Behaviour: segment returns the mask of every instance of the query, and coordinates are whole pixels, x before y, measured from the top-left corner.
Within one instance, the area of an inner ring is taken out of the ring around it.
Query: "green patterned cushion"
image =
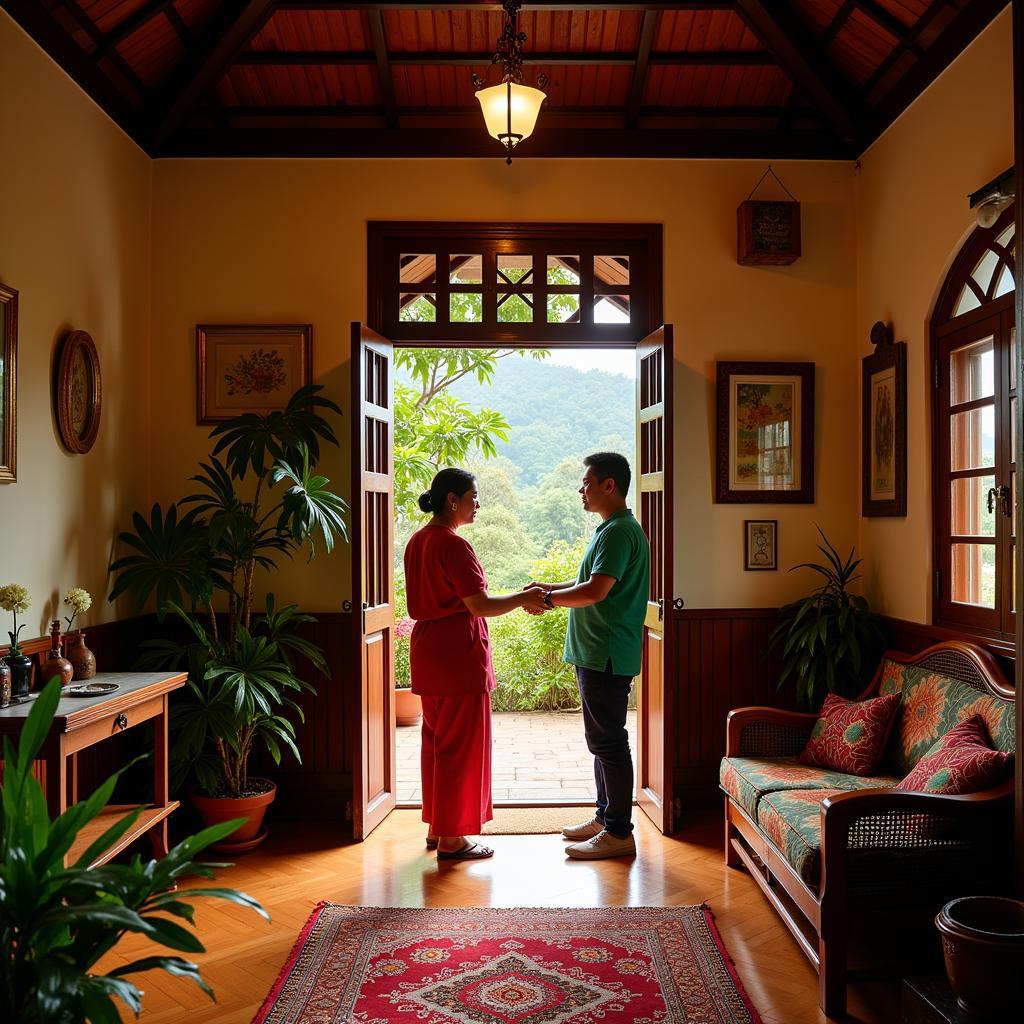
[[[883,763],[886,769],[905,777],[935,743],[951,729],[976,714],[985,721],[994,749],[1012,753],[1015,749],[1015,712],[1012,702],[984,694],[967,684],[953,678],[912,666],[903,666],[886,658],[881,669],[880,695],[899,691],[903,696]]]
[[[821,823],[820,818],[820,801],[843,791],[836,789],[812,789],[808,790],[793,790],[768,794],[761,801],[758,808],[757,823],[774,845],[807,885],[816,888],[820,880]]]
[[[756,821],[759,802],[765,793],[793,790],[823,790],[847,791],[871,788],[893,787],[901,780],[888,776],[862,777],[799,764],[794,756],[779,758],[723,758],[720,769],[720,785],[723,791],[734,800]]]

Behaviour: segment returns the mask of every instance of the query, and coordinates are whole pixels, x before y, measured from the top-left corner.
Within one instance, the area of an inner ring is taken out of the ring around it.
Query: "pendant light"
[[[511,152],[518,143],[531,135],[535,127],[540,108],[546,97],[542,90],[549,78],[543,74],[537,77],[537,89],[522,84],[522,46],[526,39],[526,33],[519,31],[518,20],[521,0],[504,0],[505,23],[491,64],[501,64],[503,74],[502,83],[488,88],[483,79],[474,73],[473,80],[488,133],[506,147],[507,153],[506,163],[511,164]]]

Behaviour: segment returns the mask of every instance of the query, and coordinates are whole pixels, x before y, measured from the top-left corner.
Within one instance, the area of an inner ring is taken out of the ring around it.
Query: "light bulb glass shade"
[[[534,130],[541,105],[547,96],[541,90],[520,84],[505,82],[497,85],[477,91],[475,95],[480,104],[488,133],[493,137],[511,147],[531,135]],[[511,108],[511,129],[509,112]]]

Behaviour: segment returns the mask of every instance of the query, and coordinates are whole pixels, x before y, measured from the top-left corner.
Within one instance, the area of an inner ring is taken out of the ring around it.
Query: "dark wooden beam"
[[[172,2],[166,8],[164,12],[165,16],[172,26],[183,45],[187,48],[193,40],[194,35]]]
[[[942,33],[928,48],[922,56],[885,96],[871,116],[864,142],[865,147],[874,141],[931,84],[990,23],[1007,6],[1008,0],[972,0],[957,15]]]
[[[172,8],[174,0],[150,0],[122,20],[118,25],[103,36],[101,40],[98,52],[104,54],[111,52],[117,45],[167,8]]]
[[[860,134],[859,113],[847,95],[847,87],[833,70],[819,47],[800,23],[777,3],[770,8],[761,0],[735,0],[737,13],[774,56],[796,86],[823,116],[844,144],[856,146]]]
[[[378,83],[385,110],[385,120],[388,128],[397,128],[399,123],[395,98],[393,78],[388,60],[388,54],[382,13],[378,10],[367,12],[366,16],[369,25],[378,79]]]
[[[440,10],[461,9],[485,12],[503,12],[502,3],[483,0],[398,0],[370,0],[366,2],[339,0],[279,0],[280,10],[303,11],[324,11],[347,10],[361,11]],[[552,11],[620,10],[727,11],[734,9],[736,0],[624,0],[524,0],[521,10]]]
[[[235,63],[241,65],[304,66],[363,65],[376,63],[375,51],[249,51],[240,55]],[[769,54],[758,51],[700,51],[696,52],[651,52],[648,65],[681,66],[774,66],[777,61]],[[524,66],[556,65],[561,66],[588,65],[615,66],[633,66],[637,61],[637,54],[633,52],[534,51],[526,54],[523,60]],[[427,51],[388,52],[390,66],[430,66],[435,65],[468,66],[491,65],[493,52],[462,53]]]
[[[245,105],[217,107],[217,115],[222,118],[236,118],[269,120],[298,119],[380,118],[385,115],[384,105],[353,106],[287,105],[268,107]],[[644,118],[719,120],[777,120],[784,112],[783,108],[771,106],[694,107],[640,106],[639,117]],[[436,120],[474,117],[474,126],[480,110],[478,106],[421,107],[401,106],[396,109],[400,118],[416,118]],[[545,105],[542,118],[563,117],[598,119],[621,118],[623,108],[619,106],[562,106],[554,107]],[[204,111],[195,115],[197,121],[208,112]]]
[[[820,39],[820,46],[823,51],[828,47],[842,29],[857,6],[858,0],[845,0],[845,1]]]
[[[60,0],[53,7],[63,7],[72,17],[92,41],[94,48],[98,49],[102,42],[103,38],[102,34],[90,17],[86,14],[76,0]],[[135,71],[116,50],[104,55],[116,70],[135,91],[138,96],[142,97],[145,92],[145,87]]]
[[[349,132],[327,126],[317,129],[302,126],[277,128],[183,129],[166,142],[157,157],[381,157],[389,158],[444,157],[491,157],[497,162],[505,159],[505,151],[478,126],[474,132],[458,126],[413,128],[406,126],[401,131],[367,128]],[[546,126],[542,115],[537,131],[516,150],[515,161],[540,157],[579,158],[828,159],[850,159],[851,151],[829,132],[795,132],[785,135],[773,130],[667,130],[587,128],[564,125],[561,120],[549,119]]]
[[[918,44],[924,33],[951,2],[951,0],[936,0],[933,4],[918,20],[911,30],[879,65],[863,86],[862,93],[868,100],[876,86],[884,77],[898,60],[911,50],[919,52]]]
[[[14,20],[136,143],[145,148],[138,108],[91,59],[60,23],[36,0],[3,0],[2,6]]]
[[[903,22],[874,0],[858,0],[857,6],[887,32],[899,41],[903,41],[909,36],[911,29]]]
[[[195,48],[185,60],[183,68],[173,75],[160,97],[151,107],[150,118],[153,147],[159,149],[176,130],[207,92],[214,87],[226,70],[270,18],[275,8],[275,0],[237,0],[212,16]]]
[[[650,9],[643,13],[636,56],[636,60],[625,118],[625,125],[628,130],[636,127],[644,94],[648,68],[659,16],[657,11]]]

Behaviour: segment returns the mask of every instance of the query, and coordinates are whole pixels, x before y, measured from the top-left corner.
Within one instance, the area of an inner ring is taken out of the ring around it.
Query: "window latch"
[[[995,503],[999,501],[999,512],[1005,517],[1011,517],[1010,495],[1008,486],[1001,485],[998,487],[992,487],[988,489],[987,496],[987,509],[990,514],[995,511]]]

